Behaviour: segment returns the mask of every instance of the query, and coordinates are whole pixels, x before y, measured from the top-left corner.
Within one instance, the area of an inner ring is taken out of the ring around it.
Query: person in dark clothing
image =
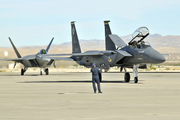
[[[101,90],[100,86],[99,73],[101,73],[99,69],[96,67],[95,62],[94,64],[93,62],[91,71],[92,73],[92,81],[94,92],[95,94],[96,92],[96,88],[95,81],[97,83],[98,89],[98,93],[102,93]]]

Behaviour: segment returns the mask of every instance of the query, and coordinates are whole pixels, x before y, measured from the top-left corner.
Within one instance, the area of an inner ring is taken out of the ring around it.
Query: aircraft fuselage
[[[39,67],[44,68],[48,67],[52,64],[53,60],[46,58],[42,57],[41,54],[35,54],[37,55],[32,55],[24,56],[22,61],[20,62],[26,67]]]
[[[151,47],[142,48],[138,48],[127,46],[125,46],[125,47],[119,50],[111,51],[112,50],[100,51],[104,54],[101,56],[90,56],[76,57],[78,58],[76,61],[78,64],[83,65],[86,67],[91,67],[92,63],[96,63],[97,67],[101,68],[102,69],[109,69],[110,67],[117,66],[131,67],[135,64],[139,64],[143,65],[148,64],[156,64],[164,62],[165,60],[164,56],[157,51]],[[121,55],[119,51],[125,51],[132,55],[131,57],[125,57],[125,58]]]

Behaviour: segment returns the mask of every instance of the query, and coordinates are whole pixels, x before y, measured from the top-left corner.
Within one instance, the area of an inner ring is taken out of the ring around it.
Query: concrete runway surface
[[[103,93],[101,94],[94,94],[93,92],[91,80],[91,73],[62,73],[58,72],[52,73],[50,71],[50,75],[42,75],[42,76],[37,73],[31,73],[27,72],[24,76],[20,76],[20,73],[15,72],[13,73],[0,73],[0,120],[100,120],[98,119],[107,120],[176,120],[180,120],[180,73],[139,73],[139,81],[136,85],[133,80],[134,76],[131,72],[131,83],[124,83],[124,73],[103,73],[103,83],[102,81],[101,86]]]

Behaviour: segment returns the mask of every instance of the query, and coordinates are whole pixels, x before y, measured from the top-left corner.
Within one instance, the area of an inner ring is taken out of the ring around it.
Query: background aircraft
[[[24,74],[28,68],[29,67],[40,67],[40,75],[42,75],[42,68],[46,74],[47,76],[49,73],[49,71],[47,67],[48,67],[56,60],[61,60],[64,58],[57,57],[59,58],[53,57],[44,56],[42,55],[47,54],[50,47],[52,43],[54,38],[53,37],[46,49],[45,51],[45,49],[41,49],[38,53],[33,55],[29,55],[22,57],[21,56],[17,49],[10,38],[9,39],[16,54],[18,58],[10,59],[0,59],[0,61],[13,61],[15,62],[14,67],[16,66],[16,63],[20,63],[24,65],[24,69],[21,69],[21,75],[25,75]],[[54,65],[55,67],[55,62]]]
[[[117,35],[111,33],[111,28],[110,30],[109,23],[111,21],[104,21],[105,29],[105,38],[106,50],[102,51],[87,51],[81,54],[81,50],[74,21],[72,22],[71,23],[72,43],[72,55],[70,58],[77,62],[80,65],[90,68],[93,62],[97,64],[95,65],[101,69],[110,69],[110,67],[117,66],[121,68],[120,71],[125,70],[125,74],[124,78],[125,82],[129,82],[130,80],[130,76],[129,72],[126,71],[126,68],[133,68],[133,72],[135,73],[134,82],[137,83],[138,81],[138,68],[147,68],[146,64],[156,64],[164,62],[165,60],[164,56],[154,49],[151,46],[148,42],[144,42],[143,40],[149,35],[149,29],[145,27],[141,27],[136,30],[132,36],[132,40],[126,46],[126,43]],[[52,54],[48,56],[60,56],[63,54]]]

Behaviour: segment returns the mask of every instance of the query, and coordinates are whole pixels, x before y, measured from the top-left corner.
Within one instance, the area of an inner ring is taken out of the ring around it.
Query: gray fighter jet
[[[120,67],[120,71],[125,70],[125,74],[124,78],[125,82],[129,82],[130,80],[130,76],[129,72],[126,71],[126,68],[133,68],[133,72],[135,73],[134,82],[137,83],[138,81],[138,68],[147,68],[146,64],[156,64],[164,62],[165,60],[164,56],[154,49],[151,46],[148,42],[144,42],[144,38],[146,38],[149,34],[149,29],[145,27],[141,27],[136,30],[132,36],[132,40],[128,43],[128,45],[117,35],[111,33],[111,28],[110,30],[109,23],[111,21],[104,21],[105,29],[105,38],[106,50],[102,51],[87,51],[81,54],[81,50],[78,37],[76,32],[75,21],[71,22],[72,43],[72,55],[70,58],[77,62],[80,65],[90,68],[93,62],[97,64],[95,65],[101,69],[110,69],[110,67],[112,67],[116,66]],[[58,54],[52,54],[49,56],[58,56]],[[59,54],[60,57],[63,54]]]
[[[9,39],[16,54],[18,58],[10,59],[0,59],[0,61],[13,61],[15,62],[14,67],[15,69],[16,63],[20,63],[24,65],[24,69],[21,69],[21,75],[25,75],[24,74],[28,68],[29,67],[40,67],[40,75],[42,75],[42,68],[46,74],[47,76],[49,73],[49,71],[47,67],[49,67],[53,62],[55,67],[55,65],[54,61],[57,60],[61,60],[64,58],[57,57],[59,58],[55,57],[51,57],[45,56],[42,55],[47,54],[50,47],[52,43],[54,38],[53,37],[46,49],[45,51],[45,49],[41,49],[38,53],[33,55],[29,55],[22,57],[21,56],[17,49],[10,38]]]

